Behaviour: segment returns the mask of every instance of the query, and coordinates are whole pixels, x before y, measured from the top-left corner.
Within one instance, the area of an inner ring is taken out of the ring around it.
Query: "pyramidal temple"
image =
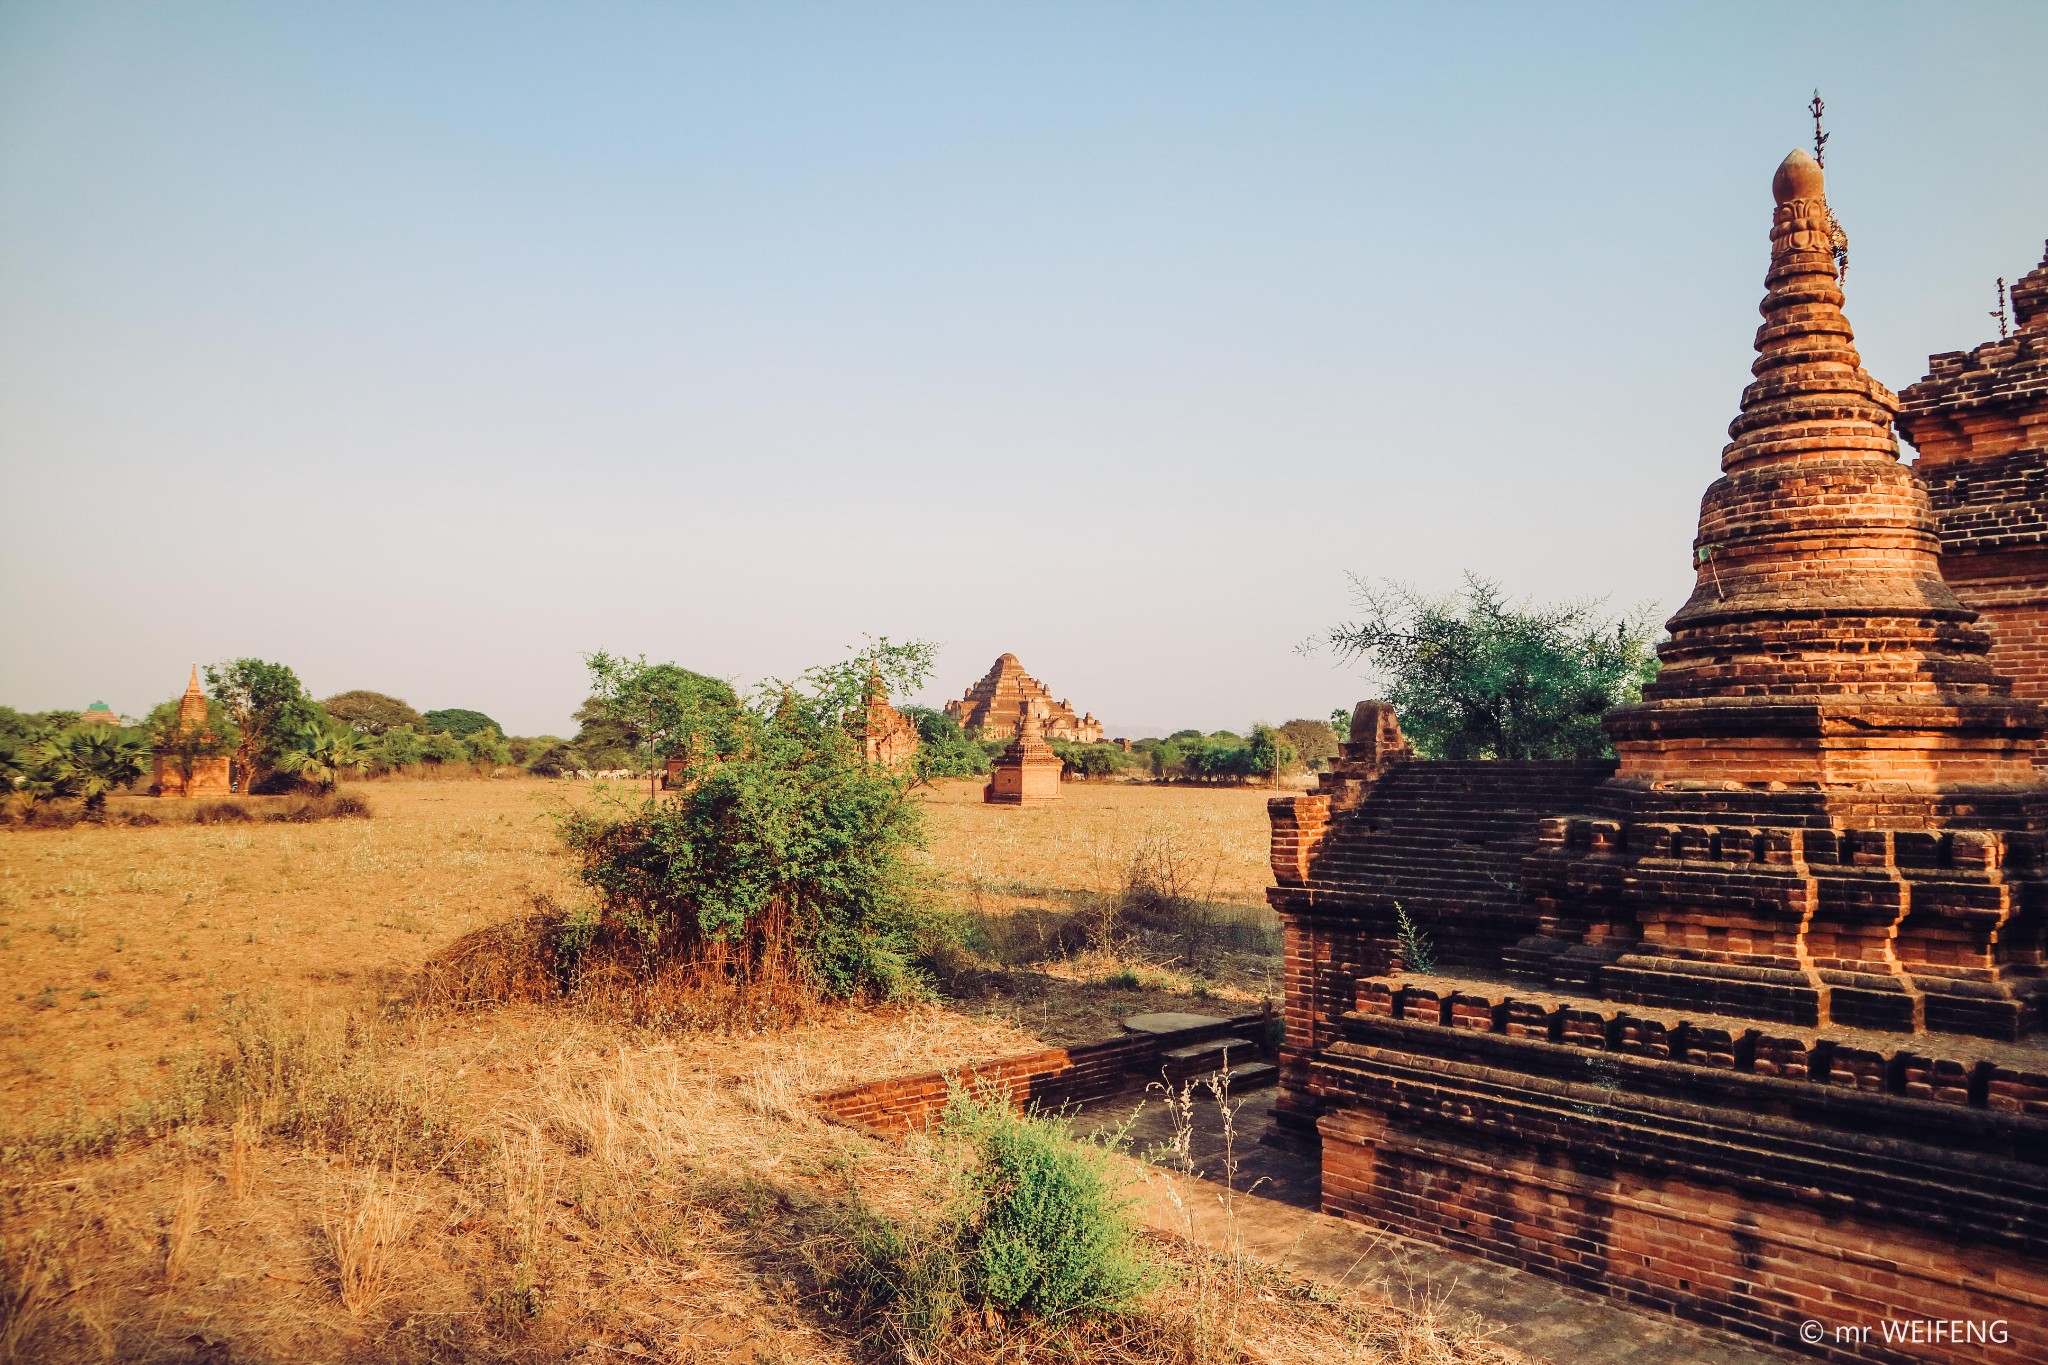
[[[1617,761],[1448,763],[1414,758],[1389,707],[1361,702],[1342,753],[1311,794],[1271,800],[1273,890],[1285,942],[1283,1039],[1273,1138],[1317,1151],[1323,1210],[1791,1347],[1817,1349],[1800,1325],[1943,1319],[2014,1330],[1897,1358],[2014,1362],[2041,1358],[2017,1332],[2048,1300],[2048,782],[2039,771],[2046,667],[2015,684],[1996,664],[2027,661],[2048,596],[2048,494],[2030,472],[2045,465],[2038,290],[2023,281],[2020,336],[1944,357],[1902,406],[1937,496],[1900,459],[1892,427],[1902,402],[1864,371],[1844,312],[1837,225],[1816,159],[1794,151],[1776,171],[1757,355],[1691,547],[1696,587],[1670,623],[1656,682],[1605,719]],[[1944,578],[1944,546],[1975,556],[1962,592]]]
[[[1040,718],[1044,739],[1072,743],[1100,743],[1104,737],[1103,727],[1091,714],[1077,715],[1067,700],[1054,700],[1048,689],[1025,671],[1015,654],[1003,653],[984,677],[968,689],[961,699],[947,702],[944,711],[965,729],[987,739],[1008,738],[1018,731],[1020,707],[1029,705]]]

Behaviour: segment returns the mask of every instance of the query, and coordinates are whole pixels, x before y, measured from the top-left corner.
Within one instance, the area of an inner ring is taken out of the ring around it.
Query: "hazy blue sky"
[[[1804,105],[1817,84],[1829,103],[1831,197],[1852,238],[1848,304],[1871,371],[1896,388],[1923,374],[1926,354],[1988,339],[1995,277],[2029,270],[2048,236],[2048,4],[1835,5],[887,4],[4,4],[0,32],[0,702],[140,711],[181,687],[189,661],[249,653],[291,662],[318,695],[356,686],[488,711],[517,732],[565,731],[589,649],[640,652],[743,679],[798,670],[873,632],[945,643],[931,698],[957,694],[1003,650],[1113,726],[1218,726],[1325,713],[1367,687],[1293,646],[1347,613],[1346,570],[1443,589],[1470,568],[1531,594],[1682,601],[1692,528],[1751,357],[1775,163],[1810,136]]]

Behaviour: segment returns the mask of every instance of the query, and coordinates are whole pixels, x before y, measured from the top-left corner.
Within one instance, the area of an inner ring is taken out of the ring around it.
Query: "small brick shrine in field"
[[[2042,1040],[2048,891],[2048,787],[2034,769],[2048,715],[1993,666],[1991,634],[1942,576],[1936,513],[1891,433],[1900,402],[1863,371],[1847,320],[1820,166],[1798,151],[1775,174],[1770,257],[1753,373],[1698,523],[1695,592],[1670,622],[1657,681],[1606,720],[1619,759],[1587,763],[1444,763],[1413,760],[1387,707],[1361,703],[1343,752],[1312,794],[1272,801],[1274,902],[1284,924],[1286,1001],[1276,1136],[1319,1147],[1324,1209],[1838,1360],[2039,1361],[2048,1346],[2048,1048]],[[1978,1322],[1977,1340],[1885,1346],[1885,1320]],[[1808,1319],[1825,1327],[1818,1346],[1799,1335]]]
[[[226,754],[196,755],[187,762],[176,755],[160,749],[153,757],[152,789],[160,796],[181,797],[224,796],[232,793],[231,760]],[[206,736],[210,727],[207,697],[201,685],[195,663],[187,687],[180,701],[176,728],[181,736]]]
[[[1004,653],[985,676],[967,690],[962,698],[947,703],[944,711],[965,729],[987,739],[1003,739],[1016,733],[1021,705],[1032,703],[1042,723],[1044,737],[1059,742],[1096,744],[1104,739],[1104,728],[1091,714],[1077,715],[1067,700],[1054,700],[1046,687],[1027,673],[1014,653]]]
[[[1031,701],[1021,702],[1010,745],[994,762],[990,779],[984,789],[984,802],[992,804],[1040,804],[1061,799],[1061,779],[1064,763],[1044,740],[1038,710]]]
[[[2048,701],[2048,254],[2011,290],[2014,333],[1964,352],[1933,355],[1926,378],[1902,391],[1898,429],[1921,452],[1914,468],[1926,486],[1940,531],[1943,577],[1993,634],[1992,662],[2025,697]],[[2048,762],[2048,746],[2036,752],[2037,762]]]
[[[865,761],[899,769],[913,761],[920,745],[916,727],[905,715],[890,704],[884,682],[878,673],[870,677],[864,709],[852,727],[862,746]]]

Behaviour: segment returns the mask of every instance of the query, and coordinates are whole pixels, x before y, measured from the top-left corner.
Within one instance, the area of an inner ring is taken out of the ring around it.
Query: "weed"
[[[1398,940],[1403,964],[1407,970],[1426,974],[1435,971],[1434,949],[1428,935],[1422,932],[1403,907],[1396,902]]]
[[[333,1262],[340,1300],[351,1317],[362,1318],[386,1292],[389,1270],[417,1212],[419,1199],[401,1194],[394,1184],[372,1169],[356,1174],[337,1175],[334,1202],[321,1221]]]
[[[209,1190],[209,1182],[188,1164],[181,1172],[178,1192],[169,1221],[165,1239],[164,1281],[167,1287],[174,1287],[182,1274],[198,1232],[200,1216]]]

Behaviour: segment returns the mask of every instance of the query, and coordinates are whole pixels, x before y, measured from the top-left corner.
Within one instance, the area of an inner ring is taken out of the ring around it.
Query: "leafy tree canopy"
[[[916,763],[920,777],[927,781],[940,778],[981,776],[989,772],[990,760],[982,745],[967,734],[953,717],[941,710],[919,706],[902,707],[903,713],[917,729],[920,742]]]
[[[451,708],[427,711],[423,716],[424,726],[427,730],[444,732],[459,738],[465,738],[483,729],[490,729],[502,734],[504,729],[484,713],[469,709]],[[398,723],[412,723],[407,720]]]
[[[290,666],[247,657],[205,667],[209,696],[223,708],[237,735],[237,758],[241,766],[241,789],[248,792],[266,779],[302,727],[319,722],[323,717]]]
[[[1328,721],[1303,718],[1288,721],[1279,728],[1280,733],[1294,749],[1300,762],[1313,770],[1337,755],[1339,741],[1336,731]]]
[[[1496,583],[1468,574],[1461,590],[1434,598],[1402,585],[1352,578],[1360,617],[1306,643],[1304,649],[1327,645],[1341,661],[1364,661],[1378,673],[1409,742],[1424,758],[1517,760],[1597,757],[1612,754],[1600,720],[1607,710],[1636,700],[1656,671],[1654,617],[1648,604],[1621,618],[1607,616],[1598,600],[1542,606],[1509,601]]]
[[[52,738],[75,725],[80,717],[80,712],[59,710],[40,713],[25,713],[10,707],[0,706],[0,744],[10,743],[18,748]]]
[[[397,726],[406,726],[422,731],[431,727],[423,715],[398,698],[369,690],[351,690],[327,698],[320,704],[328,715],[362,733],[378,736]]]

